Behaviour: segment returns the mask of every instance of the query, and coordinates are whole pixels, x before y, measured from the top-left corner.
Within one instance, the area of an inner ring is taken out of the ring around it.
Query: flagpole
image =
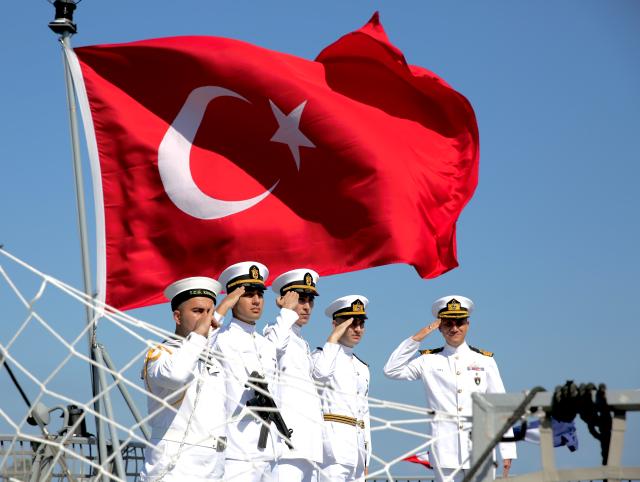
[[[73,21],[73,13],[77,4],[72,0],[56,0],[52,3],[56,9],[55,19],[49,23],[49,28],[58,35],[63,48],[63,64],[68,108],[76,198],[76,202],[80,240],[84,293],[91,299],[95,298],[91,277],[85,202],[85,196],[80,151],[80,146],[75,93],[69,64],[64,50],[71,47],[70,39],[77,31],[76,25]],[[94,404],[97,441],[100,464],[104,464],[107,459],[107,450],[102,405],[98,396],[100,392],[99,381],[96,372],[99,368],[95,365],[98,361],[96,355],[97,346],[96,335],[96,325],[94,321],[94,308],[90,305],[86,305],[87,334],[89,349],[89,355],[93,363],[90,372],[91,385]],[[116,453],[116,458],[120,463],[116,464],[119,470],[122,466],[121,455]],[[109,480],[108,474],[102,474],[105,482]]]
[[[83,176],[80,153],[80,146],[75,95],[71,74],[67,58],[63,55],[67,101],[69,113],[70,132],[72,148],[72,157],[76,196],[76,202],[78,218],[78,225],[80,237],[84,292],[87,296],[93,298],[93,291],[89,253]],[[70,48],[70,37],[77,32],[75,23],[71,22],[72,18],[57,18],[48,25],[52,30],[60,35],[60,41],[63,48]],[[86,310],[88,324],[93,325],[88,332],[89,346],[93,347],[95,343],[95,324],[93,324],[93,309],[87,305]],[[76,4],[66,0],[55,0],[57,17],[60,13],[58,9],[58,4],[64,4],[68,10],[67,15],[71,17]]]

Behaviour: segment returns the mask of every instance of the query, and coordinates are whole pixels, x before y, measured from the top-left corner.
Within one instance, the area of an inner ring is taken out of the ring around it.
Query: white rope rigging
[[[88,432],[92,431],[94,417],[114,427],[124,451],[136,448],[152,447],[140,430],[140,426],[166,410],[178,413],[172,401],[175,392],[163,398],[149,393],[139,375],[147,352],[166,339],[175,338],[173,333],[97,302],[79,290],[39,270],[0,248],[0,295],[6,314],[0,333],[0,389],[6,389],[0,409],[0,475],[22,480],[33,467],[26,467],[26,455],[19,455],[19,449],[25,441],[48,448],[48,464],[43,465],[43,476],[75,472],[73,477],[102,476],[107,480],[123,480],[116,476],[111,465],[116,454],[112,453],[101,465],[96,456],[97,448],[93,447],[92,455],[78,448],[82,443],[95,445],[95,438],[81,438],[52,418],[46,426],[32,426],[27,422],[32,411],[16,396],[17,392],[3,372],[2,363],[9,365],[30,396],[31,406],[57,407],[78,406],[84,411]],[[368,477],[391,477],[404,470],[404,465],[397,466],[404,458],[429,449],[435,440],[426,433],[427,425],[435,421],[458,418],[457,414],[449,414],[395,401],[368,397],[374,453]],[[95,326],[76,323],[70,318],[82,320],[82,311],[86,306],[96,311],[95,324],[101,324],[97,337],[109,347],[102,335],[118,342],[116,369],[100,365],[87,354],[87,333]],[[159,403],[157,410],[147,415],[144,409],[141,420],[135,421],[120,397],[118,384],[125,387],[137,404],[146,405],[147,396]],[[110,381],[93,397],[88,376],[90,366],[102,371]],[[104,403],[107,394],[113,402],[113,419],[94,410],[94,402]],[[294,375],[287,375],[286,382],[306,393],[316,388]],[[189,448],[186,439],[192,423],[192,412],[173,463]],[[195,375],[196,391],[194,407],[198,405],[206,368]],[[205,365],[211,357],[220,360],[222,355],[213,350],[210,333],[204,352]],[[127,477],[132,477],[141,468],[139,457],[137,464],[127,464]],[[385,441],[391,437],[401,437],[401,443],[393,444],[393,451]],[[263,420],[250,409],[237,416],[250,413],[263,424]],[[299,415],[309,418],[303,409]]]

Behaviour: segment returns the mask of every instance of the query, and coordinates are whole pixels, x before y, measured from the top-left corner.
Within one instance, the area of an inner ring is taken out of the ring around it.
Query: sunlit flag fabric
[[[423,465],[426,469],[434,469],[430,463],[429,458],[429,454],[428,450],[423,452],[420,452],[410,456],[401,460],[405,461],[415,463]]]
[[[106,259],[106,303],[125,309],[163,302],[162,289],[175,280],[189,276],[217,276],[225,266],[250,258],[266,264],[274,277],[296,265],[311,266],[323,276],[392,263],[412,264],[423,278],[435,277],[457,266],[455,223],[476,188],[478,168],[478,134],[474,112],[468,101],[435,74],[407,64],[401,52],[389,42],[376,14],[363,28],[345,36],[323,50],[314,62],[239,41],[213,37],[178,37],[78,48],[69,54],[80,99],[86,96],[84,120],[90,143],[95,134],[94,170],[99,173],[97,200],[104,204],[104,247]]]

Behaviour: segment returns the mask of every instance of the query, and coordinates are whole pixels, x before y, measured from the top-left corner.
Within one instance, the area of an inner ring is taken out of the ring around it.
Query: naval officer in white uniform
[[[366,310],[368,299],[360,295],[348,295],[340,298],[332,302],[324,312],[332,319],[333,330],[324,346],[313,352],[313,377],[324,386],[321,393],[324,423],[324,459],[319,476],[319,481],[361,481],[367,473],[372,450],[368,398],[370,375],[368,365],[355,356],[353,349],[361,340],[365,330]]]
[[[280,374],[279,386],[275,389],[281,412],[289,428],[293,430],[291,439],[294,449],[290,449],[282,443],[282,453],[276,468],[278,479],[283,482],[311,482],[317,480],[317,469],[323,458],[323,423],[321,403],[312,374],[312,362],[309,346],[302,334],[302,329],[309,321],[318,291],[316,287],[319,277],[316,272],[306,267],[289,271],[276,278],[272,284],[272,290],[280,297],[291,291],[297,292],[299,296],[297,305],[294,309],[298,315],[298,319],[292,328],[286,349],[277,350],[278,367]],[[278,332],[287,327],[276,323],[265,327],[263,332],[266,338],[275,342],[285,336]]]
[[[223,475],[226,432],[225,427],[226,418],[224,410],[225,394],[225,385],[220,364],[212,355],[211,345],[214,332],[222,317],[214,312],[215,303],[221,286],[216,280],[205,277],[192,277],[175,282],[165,289],[165,296],[171,301],[176,337],[165,341],[148,351],[141,375],[149,394],[148,399],[149,423],[152,430],[150,444],[145,450],[145,462],[140,478],[145,481],[184,482],[198,482],[222,480]]]
[[[218,334],[215,346],[216,351],[220,353],[226,379],[226,406],[228,443],[226,453],[225,480],[243,482],[272,481],[275,461],[279,453],[279,437],[275,424],[271,422],[266,448],[258,448],[259,436],[263,423],[256,414],[247,409],[246,402],[255,396],[254,389],[247,387],[249,376],[254,371],[266,378],[270,392],[277,386],[277,351],[285,349],[289,339],[291,327],[299,317],[294,310],[298,302],[298,294],[292,291],[279,298],[278,303],[281,309],[276,321],[278,336],[268,340],[256,331],[256,322],[261,316],[264,305],[263,295],[268,272],[266,266],[258,262],[250,261],[235,264],[225,269],[219,278],[228,293],[240,287],[245,290],[233,308],[233,318]]]
[[[464,477],[464,469],[469,469],[472,393],[504,393],[504,386],[492,353],[468,345],[465,340],[469,326],[469,318],[475,306],[470,299],[455,294],[437,299],[432,306],[432,315],[438,319],[401,343],[391,355],[384,368],[384,372],[387,377],[400,380],[421,380],[425,384],[427,407],[451,415],[448,419],[431,422],[430,427],[434,442],[431,452],[436,481],[461,481]],[[421,341],[438,328],[446,343],[443,347],[422,351],[420,356],[416,357]],[[515,443],[501,443],[499,447],[503,463],[503,476],[507,477],[512,459],[517,458]]]

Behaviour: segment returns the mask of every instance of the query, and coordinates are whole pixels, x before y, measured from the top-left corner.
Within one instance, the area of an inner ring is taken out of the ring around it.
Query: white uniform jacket
[[[223,474],[226,427],[226,418],[224,413],[225,385],[221,364],[212,356],[205,362],[207,338],[192,332],[184,339],[167,340],[149,351],[145,359],[142,375],[146,388],[153,396],[148,396],[148,410],[150,415],[151,437],[150,443],[154,446],[145,448],[145,462],[141,475],[142,480],[152,481],[162,477],[163,482],[221,480]],[[180,457],[176,458],[180,445],[184,441]],[[198,389],[200,393],[196,407],[194,407]],[[166,401],[173,409],[167,407],[158,398]],[[187,432],[188,419],[193,414],[191,421]]]
[[[293,430],[292,437],[293,451],[283,444],[281,458],[288,459],[301,458],[318,463],[322,463],[323,457],[322,429],[323,425],[322,410],[320,400],[312,374],[313,369],[311,355],[308,343],[301,337],[301,327],[294,323],[291,331],[289,341],[285,349],[277,350],[278,367],[280,374],[279,386],[274,387],[283,418],[288,427]],[[285,336],[277,333],[286,327],[276,324],[265,326],[263,333],[267,339],[275,342]]]
[[[424,355],[414,358],[420,343],[410,338],[401,343],[391,355],[384,368],[384,372],[387,377],[400,380],[422,380],[425,386],[427,407],[450,415],[430,424],[431,434],[435,439],[432,452],[436,464],[444,468],[469,467],[471,418],[472,412],[472,393],[504,393],[504,386],[497,366],[492,356],[484,355],[473,350],[465,343],[456,348],[446,345],[442,349],[426,350]],[[517,457],[515,443],[503,443],[499,446],[502,458],[513,459]]]
[[[335,463],[353,467],[368,465],[372,454],[368,397],[370,375],[368,366],[354,355],[352,348],[328,342],[323,347],[316,350],[312,354],[314,378],[325,386],[320,392],[324,417],[330,415],[345,416],[357,420],[356,426],[334,421],[324,421],[324,465]]]
[[[214,349],[221,354],[226,380],[226,414],[229,420],[227,430],[229,439],[226,454],[227,459],[251,461],[256,460],[273,460],[278,456],[279,437],[274,422],[270,426],[270,433],[265,450],[257,448],[262,422],[249,412],[246,407],[246,402],[254,397],[254,390],[245,386],[251,373],[255,371],[265,376],[271,394],[277,385],[277,364],[276,349],[284,349],[289,341],[290,328],[299,317],[293,310],[282,309],[275,323],[283,327],[278,333],[282,336],[273,341],[268,340],[255,330],[255,326],[233,318],[230,323],[219,331]]]

